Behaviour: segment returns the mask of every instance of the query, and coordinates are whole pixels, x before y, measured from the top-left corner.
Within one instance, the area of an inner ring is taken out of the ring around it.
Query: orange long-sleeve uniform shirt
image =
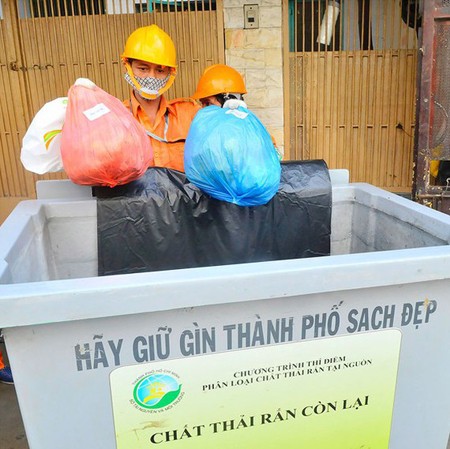
[[[154,124],[149,119],[132,92],[130,99],[124,102],[125,106],[131,110],[134,116],[145,128],[153,146],[154,156],[154,166],[161,167],[165,167],[184,172],[184,146],[190,125],[196,113],[201,107],[193,99],[176,99],[169,101],[162,96]]]

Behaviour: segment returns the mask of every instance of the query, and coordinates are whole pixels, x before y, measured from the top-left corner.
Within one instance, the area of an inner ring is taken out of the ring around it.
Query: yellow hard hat
[[[169,35],[156,25],[142,27],[135,30],[127,39],[122,57],[124,59],[135,59],[169,67],[176,68],[176,50],[173,42]]]
[[[206,68],[203,73],[198,83],[196,91],[192,97],[195,99],[200,99],[224,93],[233,93],[246,94],[247,92],[242,76],[232,67],[222,64],[216,64]]]
[[[148,99],[155,99],[170,88],[174,81],[176,74],[176,52],[174,44],[170,36],[157,26],[153,25],[142,27],[135,30],[128,38],[126,42],[124,51],[121,57],[132,84],[142,97]],[[157,93],[147,93],[142,90],[134,75],[129,60],[139,60],[158,65],[170,67],[171,68],[169,80]]]

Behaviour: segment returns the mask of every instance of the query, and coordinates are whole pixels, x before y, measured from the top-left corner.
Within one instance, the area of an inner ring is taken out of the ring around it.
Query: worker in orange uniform
[[[0,351],[0,382],[2,383],[9,384],[13,384],[13,379],[10,367],[5,365],[3,360],[3,356],[1,350]]]
[[[232,67],[222,64],[214,64],[205,69],[199,81],[195,92],[191,97],[197,100],[205,107],[213,105],[224,108],[236,109],[240,106],[247,108],[243,95],[247,93],[246,87],[243,78],[239,72]],[[271,136],[274,146],[280,160],[283,156],[276,144],[275,137]]]
[[[176,75],[176,51],[172,38],[156,25],[151,25],[136,29],[127,39],[122,57],[123,62],[126,69],[125,78],[133,89],[129,100],[123,102],[131,111],[136,119],[142,124],[151,140],[154,152],[154,160],[152,165],[159,167],[165,167],[184,172],[184,145],[191,122],[200,107],[193,99],[177,99],[168,101],[163,95],[173,83]]]

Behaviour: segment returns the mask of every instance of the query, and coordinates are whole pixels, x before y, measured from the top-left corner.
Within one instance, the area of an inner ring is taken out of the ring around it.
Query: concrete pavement
[[[29,449],[18,405],[14,386],[4,384],[0,383],[0,447],[3,449]]]
[[[20,413],[14,386],[0,383],[0,449],[29,449],[22,420]],[[4,344],[0,342],[0,349],[2,352],[6,363],[7,360],[7,355],[5,351]]]

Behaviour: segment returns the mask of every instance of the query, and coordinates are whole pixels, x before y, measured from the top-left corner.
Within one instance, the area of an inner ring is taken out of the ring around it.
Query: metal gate
[[[419,131],[416,136],[415,157],[414,196],[416,200],[446,213],[450,215],[450,63],[450,0],[430,0],[424,3],[423,19],[424,23],[421,41],[422,54],[420,58],[419,99],[417,107],[417,122]]]
[[[69,88],[78,77],[87,77],[108,92],[120,98],[126,98],[129,89],[123,79],[120,57],[127,36],[137,27],[155,23],[164,29],[174,40],[178,55],[178,74],[174,85],[169,92],[170,98],[191,95],[204,68],[208,65],[224,61],[223,14],[222,0],[6,0],[0,0],[0,111],[0,222],[18,201],[35,196],[36,179],[62,177],[58,175],[38,177],[24,170],[19,160],[22,137],[36,112],[49,100],[66,95]]]
[[[417,31],[419,23],[419,1],[409,0],[289,0],[288,18],[289,24],[289,51],[286,56],[286,95],[287,105],[286,154],[292,159],[324,159],[331,168],[349,168],[352,182],[368,182],[391,191],[410,192],[412,180],[415,93],[417,54]]]

